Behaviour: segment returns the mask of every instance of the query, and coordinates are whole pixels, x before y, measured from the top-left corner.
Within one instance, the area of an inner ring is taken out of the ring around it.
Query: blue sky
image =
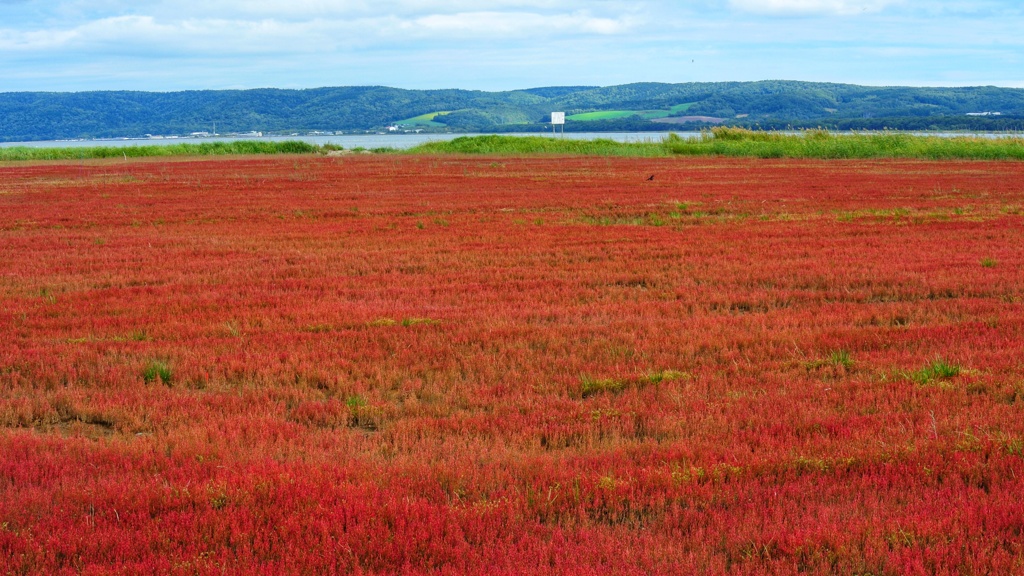
[[[268,87],[291,88],[371,84],[408,88],[453,88],[500,90],[555,85],[611,85],[642,81],[675,82],[778,79],[839,82],[873,85],[936,86],[992,85],[1024,88],[1024,2],[996,0],[696,0],[689,1],[467,0],[206,0],[200,3],[163,0],[0,0],[0,91],[151,90],[157,91]]]

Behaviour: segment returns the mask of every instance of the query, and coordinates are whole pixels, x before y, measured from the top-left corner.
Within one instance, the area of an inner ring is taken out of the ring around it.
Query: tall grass
[[[611,156],[664,156],[668,154],[660,142],[629,143],[618,142],[608,139],[587,140],[567,138],[555,138],[543,136],[514,136],[486,135],[484,136],[462,137],[449,141],[430,142],[411,148],[409,152],[415,154],[490,154],[497,155],[552,154]]]
[[[627,143],[602,138],[591,140],[529,136],[524,137],[492,135],[457,138],[447,142],[438,141],[425,143],[408,150],[411,154],[466,154],[511,155],[538,154],[643,157],[692,156],[724,156],[770,158],[862,159],[879,158],[1024,160],[1024,137],[986,138],[969,136],[957,137],[925,136],[894,132],[838,134],[822,130],[812,130],[797,134],[753,131],[739,128],[716,127],[693,138],[684,138],[672,133],[665,140]],[[251,140],[229,142],[184,143],[169,145],[43,148],[19,147],[0,148],[0,161],[39,160],[69,160],[126,157],[280,154],[305,154],[322,153],[340,148],[329,144],[320,146],[299,141],[271,142]],[[374,152],[395,152],[390,149],[375,149]]]
[[[717,127],[694,139],[685,139],[673,134],[664,141],[663,145],[669,153],[676,155],[713,155],[770,158],[819,158],[823,159],[844,158],[856,159],[883,158],[1020,160],[1024,159],[1024,138],[985,138],[969,136],[953,137],[926,136],[892,132],[836,134],[821,130],[813,130],[798,134],[785,134],[774,132],[759,132],[736,128]]]
[[[605,139],[581,140],[540,137],[484,136],[458,138],[449,142],[432,142],[411,149],[410,153],[425,154],[449,153],[510,155],[529,154],[551,154],[653,157],[683,155],[777,158],[857,159],[880,158],[1024,160],[1024,138],[1016,137],[999,138],[922,136],[896,132],[837,134],[821,130],[812,130],[797,134],[753,131],[739,128],[717,127],[689,140],[672,133],[661,142],[623,143]]]
[[[325,151],[337,147],[323,147],[299,141],[270,142],[253,140],[239,140],[241,141],[223,142],[186,143],[168,145],[69,147],[39,148],[21,146],[0,148],[0,161],[63,160],[94,159],[123,157],[127,158],[169,156],[251,155],[256,154],[307,154]]]

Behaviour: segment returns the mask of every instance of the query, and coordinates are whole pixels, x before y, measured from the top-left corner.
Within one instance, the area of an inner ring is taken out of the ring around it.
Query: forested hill
[[[551,111],[565,111],[568,115],[567,130],[654,130],[685,129],[718,123],[767,128],[823,126],[838,129],[926,129],[1024,130],[1024,90],[992,87],[940,88],[880,87],[788,81],[748,82],[664,84],[644,83],[605,87],[552,87],[500,92],[457,90],[407,90],[384,87],[334,87],[299,90],[264,89],[172,92],[168,93],[116,91],[65,93],[0,93],[0,141],[18,141],[158,135],[186,135],[197,132],[236,133],[254,131],[269,133],[375,130],[397,125],[401,130],[448,131],[525,131],[545,129]]]

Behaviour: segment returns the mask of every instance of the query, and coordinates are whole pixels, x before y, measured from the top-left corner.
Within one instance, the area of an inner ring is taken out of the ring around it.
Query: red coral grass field
[[[1014,162],[842,161],[687,158],[369,156],[106,161],[0,165],[0,574],[523,574],[1022,574],[1024,561],[1024,164]]]

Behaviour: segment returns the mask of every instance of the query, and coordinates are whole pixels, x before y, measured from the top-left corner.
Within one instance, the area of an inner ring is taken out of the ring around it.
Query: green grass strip
[[[925,136],[891,132],[846,134],[835,134],[822,130],[812,130],[797,134],[752,131],[738,128],[716,127],[695,138],[683,138],[672,133],[661,142],[622,143],[604,139],[580,140],[535,136],[526,137],[496,136],[463,137],[447,142],[432,142],[415,147],[408,152],[419,154],[481,154],[502,155],[547,154],[654,157],[680,155],[773,158],[854,159],[891,158],[932,159],[1024,160],[1024,137],[986,138],[973,136],[953,137]]]
[[[545,154],[572,155],[616,156],[664,156],[669,155],[660,142],[624,143],[606,139],[587,140],[542,136],[514,136],[486,135],[484,136],[462,137],[449,141],[438,141],[425,143],[410,149],[406,152],[417,154],[477,154],[500,155]]]
[[[254,140],[241,140],[229,142],[184,143],[168,145],[73,147],[39,148],[22,146],[0,147],[0,161],[65,160],[71,160],[125,157],[129,158],[175,156],[247,155],[262,154],[311,154],[339,148],[329,146],[323,147],[299,141],[270,142]]]
[[[847,134],[835,134],[822,130],[810,130],[797,135],[768,132],[758,132],[736,128],[718,127],[691,141],[672,135],[663,143],[670,153],[678,155],[714,155],[774,158],[861,159],[884,158],[935,159],[1024,160],[1024,137],[988,138],[973,136],[951,137],[929,136],[890,132]]]
[[[768,158],[847,159],[893,158],[926,159],[1024,160],[1024,137],[985,138],[976,136],[946,137],[914,135],[896,132],[837,134],[821,130],[812,130],[797,134],[753,131],[739,128],[716,127],[695,138],[685,138],[672,134],[662,140],[653,134],[650,141],[625,143],[602,138],[591,140],[542,136],[513,136],[489,135],[457,138],[453,140],[429,142],[405,151],[414,154],[477,154],[510,156],[532,154],[645,157],[692,156],[722,156]],[[99,158],[323,153],[342,148],[329,144],[320,146],[299,141],[270,142],[254,140],[159,145],[38,148],[21,146],[0,148],[0,161],[74,160]],[[373,152],[397,152],[391,149],[374,149]]]

